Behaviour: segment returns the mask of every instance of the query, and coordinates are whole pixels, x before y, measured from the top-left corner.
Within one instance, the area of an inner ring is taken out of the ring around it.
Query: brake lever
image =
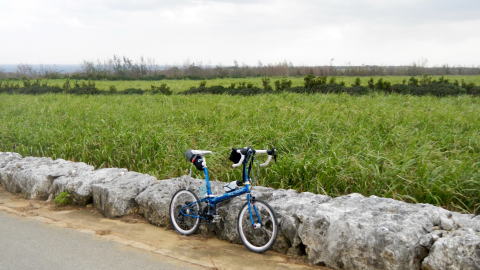
[[[267,153],[269,155],[273,156],[274,161],[277,162],[277,151],[273,146],[272,149],[268,150]]]

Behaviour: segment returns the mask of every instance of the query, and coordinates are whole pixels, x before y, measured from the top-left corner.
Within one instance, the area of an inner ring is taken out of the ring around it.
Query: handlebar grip
[[[272,155],[268,155],[268,157],[266,161],[264,163],[260,164],[260,167],[264,167],[268,165],[271,161],[273,157]]]

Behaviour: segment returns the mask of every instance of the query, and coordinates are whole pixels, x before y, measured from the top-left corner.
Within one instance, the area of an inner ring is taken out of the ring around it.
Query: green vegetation
[[[37,94],[58,93],[84,95],[98,95],[100,94],[107,95],[122,94],[120,95],[141,94],[159,94],[170,95],[173,93],[165,83],[160,84],[159,86],[151,85],[150,89],[145,89],[129,88],[119,91],[117,89],[115,85],[111,85],[107,91],[98,89],[94,81],[71,81],[68,79],[64,81],[62,86],[49,84],[47,80],[36,80],[32,81],[30,80],[14,81],[10,80],[0,81],[0,93],[19,94]]]
[[[72,204],[71,194],[68,192],[64,191],[60,193],[54,198],[54,200],[55,204],[59,206],[64,206]]]
[[[95,80],[93,81],[98,89],[107,91],[113,86],[119,91],[131,88],[140,89],[151,89],[151,86],[160,86],[164,84],[175,93],[187,90],[193,87],[198,87],[200,80],[154,80],[150,81],[146,80],[111,81],[107,80]],[[206,86],[212,86],[216,85],[228,87],[234,84],[238,86],[240,83],[251,84],[255,87],[262,88],[262,77],[251,77],[247,78],[232,78],[212,79],[206,80]],[[377,82],[381,77],[384,81],[388,81],[394,84],[400,84],[404,81],[408,82],[409,76],[370,76],[368,77],[360,77],[360,84],[367,87],[368,81],[371,77]],[[453,82],[456,80],[460,82],[463,80],[467,83],[473,83],[480,86],[480,76],[476,75],[470,76],[443,76]],[[276,80],[289,79],[292,83],[291,87],[304,86],[304,76],[300,76],[298,77],[272,77],[270,78],[272,86]],[[345,82],[346,86],[354,85],[357,77],[339,76],[335,76],[337,82]],[[66,79],[41,79],[40,82],[44,83],[45,81],[49,85],[62,87],[65,83]],[[0,80],[0,82],[21,82],[21,80]],[[79,84],[89,82],[86,80],[78,80]],[[440,76],[433,76],[434,80],[440,78]],[[71,80],[72,84],[75,81]]]
[[[362,85],[360,78],[355,78],[354,82],[348,85],[343,81],[337,81],[337,77],[331,77],[307,75],[303,80],[303,86],[293,86],[292,80],[285,78],[275,80],[273,87],[270,78],[266,77],[262,78],[261,88],[256,86],[252,83],[243,81],[238,83],[232,83],[227,87],[220,85],[207,86],[207,81],[200,81],[199,86],[180,92],[180,94],[218,94],[241,95],[278,94],[284,92],[303,93],[307,94],[320,93],[346,93],[354,95],[361,95],[376,92],[418,95],[448,96],[453,95],[480,95],[480,86],[476,86],[473,82],[468,82],[464,80],[451,80],[442,76],[437,78],[431,76],[411,77],[407,80],[403,79],[401,83],[393,83],[382,78],[376,79],[370,78],[366,85]],[[169,95],[173,93],[167,84],[163,83],[159,86],[151,85],[150,89],[130,88],[118,91],[116,85],[111,85],[107,91],[98,89],[94,81],[72,81],[68,79],[60,86],[49,84],[47,80],[0,81],[0,93],[19,94],[36,94],[57,93],[91,95],[134,94],[138,95],[147,94],[160,94]]]
[[[213,178],[228,181],[239,178],[241,171],[232,169],[227,159],[230,147],[251,146],[261,148],[276,146],[280,153],[278,163],[268,168],[254,171],[260,184],[278,188],[290,188],[335,196],[352,192],[389,197],[406,201],[430,203],[465,212],[480,212],[480,116],[480,98],[465,96],[437,98],[432,96],[386,95],[377,93],[359,96],[336,94],[309,95],[288,93],[273,95],[243,96],[213,95],[162,95],[104,96],[51,94],[34,96],[0,94],[0,151],[15,151],[24,155],[47,156],[87,162],[98,167],[122,167],[154,175],[161,179],[188,173],[189,164],[185,162],[182,153],[186,148],[209,149],[217,153],[207,160]]]
[[[285,92],[301,93],[305,94],[324,93],[346,93],[354,95],[362,95],[375,92],[403,94],[420,96],[423,95],[446,96],[457,95],[472,95],[476,96],[480,95],[480,86],[477,86],[473,83],[468,83],[463,80],[459,82],[458,80],[452,81],[443,77],[436,79],[429,76],[422,76],[421,78],[411,77],[399,84],[394,84],[381,78],[376,81],[372,78],[368,81],[367,86],[362,86],[359,77],[351,86],[347,86],[345,82],[337,82],[335,77],[317,77],[309,75],[304,78],[304,86],[291,87],[292,83],[289,79],[275,80],[275,89],[271,86],[269,77],[262,80],[262,88],[255,87],[250,83],[246,84],[240,82],[238,86],[232,83],[230,87],[216,86],[207,87],[205,81],[202,81],[198,87],[193,87],[186,91],[180,93],[183,94],[218,94],[241,95],[278,94]]]

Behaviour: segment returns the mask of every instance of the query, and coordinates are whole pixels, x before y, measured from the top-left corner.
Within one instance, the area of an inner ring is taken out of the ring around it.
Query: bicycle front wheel
[[[267,250],[274,244],[278,231],[278,226],[274,211],[267,203],[259,200],[245,203],[239,213],[237,223],[237,227],[240,238],[245,246],[250,250],[259,253],[265,252]]]
[[[174,194],[171,201],[169,209],[169,214],[171,223],[177,232],[184,235],[189,235],[195,233],[199,226],[200,216],[200,206],[198,198],[194,193],[190,191],[185,189],[181,189]]]

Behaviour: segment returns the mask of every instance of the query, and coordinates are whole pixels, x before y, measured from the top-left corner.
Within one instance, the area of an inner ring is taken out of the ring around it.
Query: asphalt
[[[44,224],[38,221],[24,218],[0,212],[0,270],[47,270],[58,269],[73,270],[96,269],[100,270],[107,269],[121,270],[126,269],[141,269],[146,270],[153,269],[157,270],[162,269],[206,269],[201,267],[173,259],[168,257],[139,250],[73,230]]]

